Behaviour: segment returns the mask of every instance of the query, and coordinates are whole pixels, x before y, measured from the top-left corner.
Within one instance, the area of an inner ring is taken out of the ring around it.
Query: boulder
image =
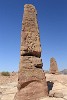
[[[59,98],[63,98],[64,97],[63,93],[57,92],[55,92],[54,95],[54,97]]]

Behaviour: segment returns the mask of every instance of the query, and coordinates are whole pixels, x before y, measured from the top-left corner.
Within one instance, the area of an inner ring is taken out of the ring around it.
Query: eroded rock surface
[[[25,56],[30,55],[40,57],[41,56],[41,52],[40,39],[38,26],[37,19],[37,14],[36,10],[34,6],[30,4],[26,4],[24,7],[24,12],[22,25],[21,40],[21,54],[22,56],[27,55]]]

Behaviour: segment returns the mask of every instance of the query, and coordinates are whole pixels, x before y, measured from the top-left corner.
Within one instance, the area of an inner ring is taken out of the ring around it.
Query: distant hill
[[[59,72],[62,74],[63,74],[67,75],[67,69],[65,69]]]

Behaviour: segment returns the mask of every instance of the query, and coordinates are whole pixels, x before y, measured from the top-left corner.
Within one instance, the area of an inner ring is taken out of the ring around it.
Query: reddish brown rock
[[[53,74],[58,74],[58,68],[56,60],[53,58],[51,58],[50,61],[50,73]]]
[[[22,26],[23,26],[21,34],[21,42],[20,57],[19,71],[18,76],[18,87],[17,85],[18,91],[15,96],[14,100],[35,100],[41,97],[47,96],[48,95],[48,91],[47,87],[46,78],[43,70],[42,69],[42,61],[40,57],[41,57],[41,50],[40,39],[38,27],[36,15],[37,14],[34,6],[30,4],[26,4],[24,7],[24,13]]]

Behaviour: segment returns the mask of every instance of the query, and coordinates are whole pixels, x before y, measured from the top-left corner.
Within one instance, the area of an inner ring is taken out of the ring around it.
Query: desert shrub
[[[8,72],[3,72],[5,71],[1,72],[1,75],[6,76],[10,76],[10,73]]]

